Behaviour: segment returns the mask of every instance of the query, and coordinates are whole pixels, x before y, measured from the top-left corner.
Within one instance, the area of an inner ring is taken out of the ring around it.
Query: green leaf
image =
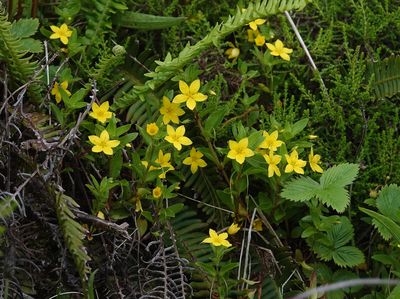
[[[321,202],[334,209],[339,212],[343,212],[350,202],[348,191],[342,187],[332,186],[322,189],[318,190],[316,194],[316,195]]]
[[[291,133],[292,137],[296,135],[302,131],[307,125],[309,120],[308,118],[305,118],[298,121],[291,126]]]
[[[225,264],[221,266],[220,271],[219,271],[221,276],[224,277],[225,274],[238,267],[240,265],[237,263],[227,263],[229,264]]]
[[[343,246],[349,242],[354,236],[354,231],[353,227],[351,223],[347,217],[340,217],[340,223],[336,224],[334,224],[332,228],[327,232],[327,236],[333,243],[336,249]]]
[[[49,103],[52,111],[54,114],[56,118],[56,119],[61,126],[62,128],[64,125],[65,120],[64,117],[64,113],[59,109],[57,105],[53,103]]]
[[[32,53],[39,53],[43,52],[43,46],[41,42],[32,38],[25,38],[21,40],[21,45],[20,50]]]
[[[397,285],[392,291],[388,297],[386,298],[389,299],[396,299],[400,298],[400,285]]]
[[[228,107],[226,106],[221,106],[223,107],[219,107],[213,112],[212,112],[205,122],[204,130],[211,136],[211,134],[212,130],[218,128],[219,126],[222,122],[226,113],[228,112]]]
[[[11,33],[16,37],[20,38],[24,38],[29,37],[35,34],[39,26],[39,20],[37,19],[21,19],[13,23],[11,29]]]
[[[94,282],[95,274],[97,273],[98,269],[94,270],[96,271],[91,272],[89,277],[88,284],[88,299],[95,299],[94,290]]]
[[[210,276],[215,277],[216,275],[216,271],[212,264],[205,263],[201,262],[196,262],[195,264],[201,269],[205,272],[209,274]]]
[[[248,138],[248,147],[253,150],[255,150],[265,139],[265,137],[263,136],[261,131],[259,131],[252,133]]]
[[[382,225],[390,232],[397,243],[400,243],[400,225],[396,224],[394,221],[387,217],[374,211],[360,207],[359,209],[374,219]]]
[[[120,174],[123,162],[122,151],[123,150],[117,150],[112,157],[109,163],[109,176],[113,178],[117,178]]]
[[[389,185],[385,187],[381,190],[377,199],[376,200],[376,205],[379,211],[384,215],[388,217],[394,221],[400,224],[400,187],[394,184]]]
[[[349,184],[353,182],[358,173],[358,165],[354,164],[350,164],[346,163],[335,166],[325,171],[322,175],[320,179],[320,183],[321,189],[317,192],[317,196],[323,203],[339,212],[343,212],[350,202],[348,191],[344,187]]]
[[[314,197],[317,193],[319,191],[320,187],[318,183],[312,179],[308,177],[302,177],[291,181],[285,185],[281,194],[282,197],[293,201],[305,201],[309,200]]]
[[[346,164],[341,164],[330,168],[323,173],[320,179],[320,183],[323,189],[335,185],[333,186],[343,187],[352,183],[356,177],[358,173],[359,167],[357,164],[353,164],[345,163]]]
[[[149,30],[154,30],[168,28],[179,24],[187,18],[181,17],[175,17],[159,16],[129,11],[125,12],[118,13],[113,16],[112,20],[114,24],[123,27],[136,29]]]
[[[332,256],[334,261],[338,266],[347,267],[352,267],[360,264],[364,262],[365,261],[363,253],[358,248],[351,246],[343,246],[339,248],[338,248],[333,252]]]

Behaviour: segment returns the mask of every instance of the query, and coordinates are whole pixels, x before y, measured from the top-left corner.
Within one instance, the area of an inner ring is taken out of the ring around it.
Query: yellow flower
[[[90,114],[88,115],[102,123],[105,123],[107,120],[108,119],[112,117],[112,112],[108,111],[109,109],[109,103],[110,102],[106,101],[99,106],[97,103],[93,103],[92,108],[92,112],[88,113]]]
[[[274,173],[278,176],[282,175],[281,174],[277,164],[279,164],[281,160],[281,156],[277,155],[274,155],[273,151],[270,151],[269,155],[266,155],[265,153],[264,157],[268,165],[268,177],[272,177],[274,174]]]
[[[229,146],[230,150],[228,153],[227,157],[231,159],[236,160],[239,164],[243,164],[243,161],[244,163],[246,157],[250,157],[254,155],[254,152],[250,149],[248,147],[248,139],[247,137],[242,139],[238,142],[231,140],[228,141]]]
[[[98,211],[96,216],[101,219],[104,220],[105,218],[105,216],[103,212],[102,211]]]
[[[197,150],[193,147],[190,152],[190,156],[184,159],[182,163],[186,165],[190,165],[191,167],[191,171],[193,174],[197,172],[199,166],[200,167],[206,167],[207,165],[207,163],[200,157],[203,157],[203,154],[199,151],[195,151]]]
[[[255,31],[258,29],[258,25],[261,25],[265,23],[267,21],[264,19],[257,19],[253,21],[248,24],[251,29]]]
[[[158,133],[159,129],[157,125],[155,124],[157,123],[149,123],[151,124],[147,124],[146,128],[146,132],[151,136],[155,136]]]
[[[72,31],[68,29],[68,27],[65,23],[60,26],[61,27],[53,26],[55,25],[50,26],[51,30],[54,32],[50,37],[50,39],[60,39],[63,44],[67,45],[68,43],[68,38],[71,37],[72,33]]]
[[[315,156],[313,153],[313,148],[311,148],[311,153],[309,155],[309,163],[311,168],[314,172],[323,173],[323,169],[317,164],[320,163],[321,156],[317,154]]]
[[[290,61],[290,57],[291,56],[287,55],[293,52],[293,50],[289,48],[285,48],[284,45],[281,40],[277,39],[274,45],[270,43],[266,43],[266,44],[268,48],[271,51],[271,55],[275,56],[279,56],[283,59],[287,61]]]
[[[276,130],[270,134],[268,133],[269,132],[263,131],[263,135],[265,138],[263,142],[259,145],[259,148],[268,149],[271,151],[276,151],[278,147],[280,147],[283,143],[283,141],[278,140],[278,131]]]
[[[136,199],[135,206],[135,212],[143,212],[142,203],[141,204],[141,199],[139,197]]]
[[[206,100],[208,96],[198,92],[200,88],[200,80],[198,79],[194,81],[188,87],[188,84],[183,81],[179,80],[179,88],[182,94],[179,94],[174,97],[173,102],[174,103],[182,103],[186,102],[187,107],[191,110],[193,110],[196,106],[196,102],[201,102]]]
[[[263,230],[262,223],[261,219],[258,218],[254,220],[252,228],[253,227],[257,232],[258,230],[258,232]]]
[[[299,174],[304,174],[304,172],[303,168],[306,164],[306,161],[305,161],[298,159],[298,152],[295,150],[294,149],[290,155],[290,156],[286,154],[285,156],[288,164],[285,169],[285,173],[290,173],[294,171],[295,172]]]
[[[308,139],[313,140],[318,138],[318,136],[316,135],[308,135]]]
[[[161,197],[162,193],[162,192],[161,188],[157,186],[157,187],[154,188],[152,192],[153,197],[157,199]]]
[[[51,89],[51,94],[54,95],[55,95],[56,101],[58,103],[60,103],[62,99],[62,98],[61,94],[59,90],[59,86],[61,85],[61,87],[68,95],[69,97],[71,94],[71,92],[67,90],[68,86],[68,81],[63,81],[60,85],[56,82],[55,82],[52,91]]]
[[[159,178],[164,179],[165,179],[167,171],[174,170],[174,167],[170,164],[171,154],[169,153],[164,154],[162,150],[159,150],[158,157],[154,162],[160,165],[161,166],[157,167],[150,165],[149,170],[150,171],[159,169],[163,169],[165,171],[159,175]],[[149,164],[147,161],[141,161],[142,164],[147,168]]]
[[[166,125],[171,121],[176,124],[179,124],[179,116],[183,116],[184,112],[181,108],[180,109],[178,104],[172,103],[169,100],[166,96],[163,96],[163,105],[160,109],[160,114],[163,115],[163,123]]]
[[[92,147],[92,152],[98,153],[99,152],[103,152],[107,155],[111,155],[113,154],[113,150],[112,148],[116,147],[120,144],[120,140],[110,140],[109,138],[109,134],[107,130],[103,130],[100,135],[101,136],[92,135],[88,137],[90,141],[90,142],[95,145]]]
[[[201,242],[204,243],[209,243],[215,246],[220,246],[229,247],[233,245],[227,240],[226,239],[228,238],[228,234],[226,233],[217,234],[217,232],[212,229],[209,229],[209,236],[211,237],[206,238]]]
[[[233,235],[237,233],[240,229],[240,226],[238,224],[234,223],[232,223],[229,227],[227,231],[229,235]]]
[[[158,157],[155,161],[156,164],[157,162],[160,166],[159,168],[155,168],[155,169],[159,169],[161,168],[165,171],[159,175],[159,178],[163,179],[166,177],[166,173],[171,170],[174,170],[174,167],[170,164],[171,155],[170,153],[166,153],[164,154],[162,150],[159,150]],[[152,167],[151,165],[150,170],[152,170],[151,167]]]
[[[256,42],[254,43],[258,46],[263,46],[265,43],[265,37],[263,35],[259,34],[258,34],[254,41]]]
[[[188,138],[184,136],[185,132],[185,128],[183,125],[179,126],[176,130],[171,126],[167,124],[167,135],[165,138],[165,140],[173,144],[174,146],[177,150],[181,150],[182,149],[182,145],[191,145],[192,141]]]
[[[255,31],[251,29],[248,29],[247,31],[248,41],[250,42],[254,42],[256,36],[260,35],[259,31],[257,30]]]
[[[225,51],[225,55],[229,56],[228,57],[228,59],[235,59],[239,56],[240,52],[240,49],[236,47],[233,45],[232,44],[231,48],[230,48]]]

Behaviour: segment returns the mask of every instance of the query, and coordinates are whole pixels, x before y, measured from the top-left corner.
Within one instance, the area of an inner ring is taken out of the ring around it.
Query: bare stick
[[[302,299],[307,298],[312,295],[316,293],[328,292],[331,291],[360,285],[364,286],[383,285],[396,285],[400,284],[400,280],[396,279],[390,279],[370,278],[363,279],[355,279],[344,281],[338,282],[331,284],[324,285],[316,288],[311,289],[303,293],[289,299]]]
[[[328,94],[327,89],[322,78],[316,65],[310,53],[301,36],[292,18],[289,13],[286,10],[284,13],[290,24],[304,51],[311,65],[312,69],[319,79],[324,92],[328,98]]]

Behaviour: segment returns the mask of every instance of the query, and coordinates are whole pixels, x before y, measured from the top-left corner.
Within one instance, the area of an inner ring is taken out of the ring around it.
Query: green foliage
[[[103,177],[100,183],[99,183],[93,175],[91,175],[91,184],[86,184],[86,186],[91,192],[95,199],[93,202],[92,207],[93,214],[95,214],[99,211],[103,210],[109,198],[111,189],[118,185],[118,182],[116,182],[111,178]]]
[[[172,26],[178,25],[186,19],[183,17],[172,17],[158,16],[129,11],[125,11],[127,12],[118,13],[113,16],[113,24],[123,27],[136,29],[143,30],[154,30],[168,28]]]
[[[167,55],[164,61],[156,61],[158,65],[154,72],[146,74],[150,79],[142,86],[134,87],[131,91],[114,103],[117,108],[125,108],[133,103],[137,97],[144,100],[144,96],[148,91],[156,89],[176,74],[181,70],[203,51],[214,45],[217,47],[221,44],[222,39],[236,31],[253,20],[259,18],[263,18],[290,10],[301,10],[307,4],[308,0],[291,0],[287,2],[280,0],[258,0],[254,3],[251,3],[245,12],[238,10],[235,16],[230,16],[224,23],[216,25],[209,34],[196,44],[192,46],[189,44],[180,52],[178,57],[173,59],[170,53]]]
[[[365,213],[371,217],[375,220],[375,223],[379,223],[378,227],[378,231],[380,231],[382,235],[387,237],[388,231],[396,241],[396,242],[400,243],[400,225],[396,223],[391,219],[388,217],[371,210],[363,208],[360,208],[361,211]],[[384,228],[384,233],[381,232],[381,228]]]
[[[333,260],[335,264],[341,267],[352,267],[360,264],[364,262],[364,255],[359,249],[353,246],[345,245],[353,239],[354,235],[354,229],[347,217],[340,217],[337,222],[326,229],[322,232],[314,234],[312,238],[308,239],[307,241],[322,260],[327,261]]]
[[[6,61],[9,70],[14,80],[19,83],[24,84],[34,79],[33,77],[37,68],[37,64],[31,60],[33,56],[27,56],[27,52],[37,52],[38,48],[36,43],[33,39],[27,40],[26,37],[30,36],[36,32],[37,26],[37,21],[31,20],[19,21],[13,25],[7,21],[7,16],[3,7],[0,3],[0,59]],[[28,91],[33,101],[39,102],[41,98],[40,91],[40,86],[35,82],[31,82],[28,86]],[[26,39],[21,40],[22,36]],[[31,31],[28,28],[32,26]]]
[[[66,246],[74,259],[75,264],[81,279],[83,289],[85,293],[88,279],[87,275],[90,271],[88,264],[90,260],[82,240],[85,235],[85,231],[81,224],[75,220],[76,217],[71,210],[80,206],[70,197],[62,193],[57,193],[55,202],[58,222],[62,231]]]
[[[381,61],[376,62],[372,62],[368,64],[368,70],[369,76],[373,76],[373,87],[377,98],[391,97],[396,94],[400,92],[400,78],[399,74],[400,70],[400,57],[395,57],[391,56]]]
[[[118,12],[128,9],[125,0],[96,0],[95,2],[86,0],[82,2],[82,9],[85,13],[85,17],[87,20],[87,28],[85,34],[85,39],[84,43],[91,47],[96,46],[103,42],[104,42],[104,35],[110,32],[112,28],[112,24],[111,17]]]
[[[358,173],[358,165],[354,164],[340,164],[342,165],[335,166],[325,171],[322,175],[319,183],[308,177],[304,177],[293,180],[285,185],[283,190],[281,196],[287,199],[295,201],[307,201],[315,197],[316,197],[324,204],[334,209],[339,212],[343,212],[349,204],[350,200],[348,192],[345,188],[346,185],[352,184]]]

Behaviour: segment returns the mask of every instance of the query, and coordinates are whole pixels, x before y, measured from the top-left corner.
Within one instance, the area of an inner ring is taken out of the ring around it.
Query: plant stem
[[[215,163],[218,169],[222,174],[224,178],[228,185],[230,185],[230,181],[224,169],[224,167],[222,163],[220,162],[217,154],[210,140],[207,136],[205,132],[199,115],[197,111],[195,111],[194,114],[197,125],[199,128],[201,132],[201,133],[206,141],[212,155],[214,159],[214,163]]]

